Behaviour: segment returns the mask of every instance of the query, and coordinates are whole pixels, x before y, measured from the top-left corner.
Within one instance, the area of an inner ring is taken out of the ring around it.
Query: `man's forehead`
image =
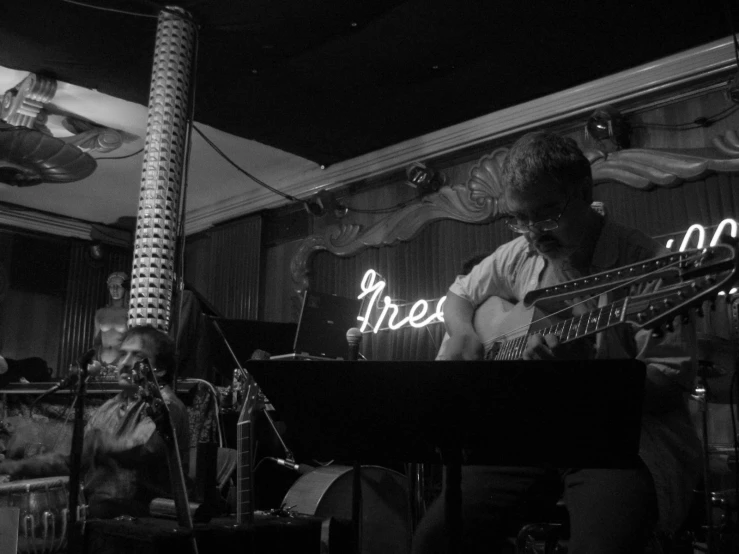
[[[566,195],[559,191],[545,190],[540,192],[536,191],[519,192],[517,191],[507,191],[505,198],[507,210],[511,212],[541,212],[556,208],[561,204]]]

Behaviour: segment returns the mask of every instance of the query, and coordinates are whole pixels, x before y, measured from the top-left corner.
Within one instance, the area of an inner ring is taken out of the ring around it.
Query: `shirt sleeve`
[[[491,296],[496,296],[512,302],[517,301],[513,286],[520,263],[520,259],[522,245],[519,239],[503,245],[473,268],[468,275],[457,277],[449,290],[453,293],[470,302],[475,308]]]

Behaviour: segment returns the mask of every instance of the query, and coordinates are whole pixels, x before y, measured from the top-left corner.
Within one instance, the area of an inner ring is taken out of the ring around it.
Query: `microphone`
[[[346,336],[347,341],[348,345],[348,352],[347,361],[357,361],[359,357],[359,347],[362,340],[362,334],[360,330],[356,327],[352,327],[347,331]]]
[[[43,398],[59,390],[73,385],[77,383],[80,374],[86,373],[88,377],[96,375],[102,371],[102,366],[97,363],[88,369],[87,366],[91,363],[96,351],[95,349],[90,349],[79,357],[75,363],[77,369],[71,369],[69,374],[55,385],[36,398],[34,404]]]
[[[299,464],[293,461],[279,458],[273,458],[269,457],[279,465],[301,474],[305,474],[314,471],[315,467],[308,465],[303,464]]]

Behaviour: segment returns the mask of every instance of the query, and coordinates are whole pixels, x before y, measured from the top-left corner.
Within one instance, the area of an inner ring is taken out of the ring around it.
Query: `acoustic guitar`
[[[562,344],[590,336],[610,328],[627,323],[639,329],[647,329],[659,334],[662,327],[669,331],[673,329],[672,323],[677,316],[686,317],[690,309],[697,308],[700,313],[702,303],[713,299],[720,293],[728,293],[736,281],[737,262],[735,245],[722,244],[710,247],[665,255],[527,293],[522,303],[514,304],[498,297],[490,297],[474,313],[474,327],[485,349],[485,360],[512,360],[521,358],[530,334],[557,334]],[[627,295],[609,304],[576,316],[561,319],[551,312],[552,307],[574,298],[592,297],[605,292],[630,288],[634,285],[657,280],[661,281],[659,288],[636,295]]]

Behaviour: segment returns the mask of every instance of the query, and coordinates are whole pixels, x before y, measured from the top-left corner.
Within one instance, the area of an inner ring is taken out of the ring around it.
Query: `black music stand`
[[[637,464],[645,367],[641,361],[626,360],[534,362],[513,361],[499,362],[305,362],[252,360],[247,368],[279,413],[294,437],[296,449],[318,459],[373,460],[380,454],[400,462],[439,462],[439,451],[447,468],[447,522],[452,548],[459,543],[461,528],[461,495],[458,477],[463,451],[473,451],[477,465],[551,465],[557,467],[632,467]]]

